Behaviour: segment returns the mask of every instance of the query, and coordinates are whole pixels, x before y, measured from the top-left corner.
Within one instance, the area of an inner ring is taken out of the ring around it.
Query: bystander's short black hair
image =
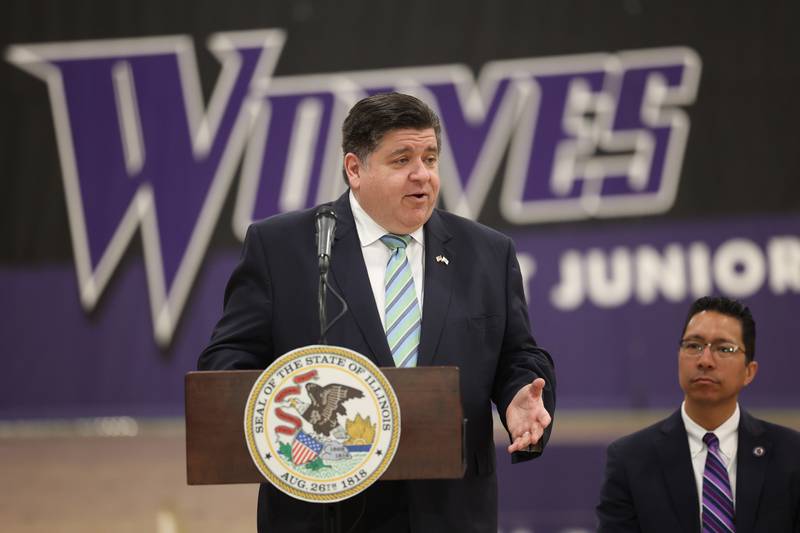
[[[685,333],[687,326],[692,317],[703,311],[712,311],[738,319],[741,325],[746,361],[748,363],[754,360],[755,354],[755,347],[756,329],[755,322],[749,308],[742,303],[736,300],[721,296],[706,296],[698,299],[691,305],[684,324],[682,332]]]

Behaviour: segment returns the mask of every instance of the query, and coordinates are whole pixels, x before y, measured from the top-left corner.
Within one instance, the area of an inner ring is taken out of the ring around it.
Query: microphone
[[[320,274],[326,274],[330,265],[330,260],[332,252],[332,246],[336,223],[336,216],[334,210],[328,205],[324,205],[317,208],[315,215],[317,243],[317,254],[319,261]]]
[[[315,214],[317,245],[317,254],[319,262],[319,289],[318,296],[320,331],[320,339],[319,344],[327,345],[327,333],[331,326],[339,320],[348,310],[347,303],[339,293],[332,287],[328,285],[327,278],[332,252],[332,247],[336,224],[336,215],[331,205],[322,205],[317,208]],[[342,306],[340,313],[329,323],[327,319],[327,295],[328,289],[338,299]]]

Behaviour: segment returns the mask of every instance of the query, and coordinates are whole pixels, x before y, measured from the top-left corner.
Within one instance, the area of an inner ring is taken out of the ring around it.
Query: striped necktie
[[[380,240],[390,249],[391,253],[386,269],[385,282],[385,328],[387,339],[396,367],[400,368],[416,366],[421,326],[421,314],[410,266],[406,256],[406,248],[411,239],[409,235],[386,234]]]
[[[720,454],[719,441],[715,434],[709,432],[704,435],[703,440],[707,446],[708,450],[703,478],[702,515],[702,533],[721,533],[735,532],[735,519],[733,498],[726,466]]]

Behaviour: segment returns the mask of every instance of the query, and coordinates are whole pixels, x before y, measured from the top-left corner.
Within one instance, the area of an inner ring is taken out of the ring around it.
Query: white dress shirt
[[[383,228],[368,215],[360,205],[351,190],[349,194],[349,200],[355,223],[367,272],[381,322],[385,330],[385,272],[391,253],[390,249],[380,241],[380,238],[390,232]],[[406,256],[411,268],[416,292],[421,312],[424,292],[424,231],[421,227],[409,235],[412,237],[406,249]]]
[[[740,417],[740,410],[737,402],[734,413],[717,428],[712,431],[717,437],[722,458],[727,470],[735,507],[736,495],[736,461],[738,446],[738,428]],[[681,407],[681,413],[687,434],[689,447],[697,487],[701,521],[702,519],[702,489],[706,458],[708,451],[707,446],[702,439],[709,431],[699,425],[690,418],[685,409],[685,401]]]

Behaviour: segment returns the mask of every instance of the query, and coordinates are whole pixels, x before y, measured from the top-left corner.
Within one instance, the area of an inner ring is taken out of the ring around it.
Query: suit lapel
[[[668,493],[678,520],[685,532],[699,532],[699,503],[691,458],[688,446],[688,438],[681,418],[680,409],[662,423],[660,428],[661,432],[655,443],[657,452],[659,456]]]
[[[767,438],[763,424],[742,410],[738,431],[736,502],[736,521],[737,531],[752,531],[754,526],[767,467],[769,462],[773,444]]]
[[[433,361],[443,329],[450,303],[453,282],[454,272],[458,264],[452,248],[447,243],[451,238],[440,217],[438,211],[434,210],[433,214],[425,226],[425,258],[424,273],[425,281],[420,344],[418,356],[418,366],[430,366]]]
[[[349,310],[371,350],[378,365],[386,367],[395,367],[376,306],[365,264],[349,201],[348,193],[344,193],[333,205],[337,218],[334,246],[335,251],[332,255],[331,272],[334,281],[348,305]]]

